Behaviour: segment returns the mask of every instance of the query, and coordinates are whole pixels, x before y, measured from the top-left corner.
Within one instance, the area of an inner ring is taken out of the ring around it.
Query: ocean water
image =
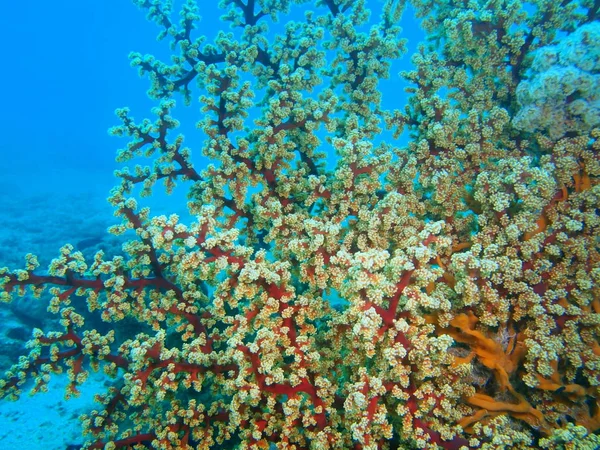
[[[128,107],[136,121],[150,117],[157,101],[148,97],[149,81],[129,64],[128,54],[134,50],[168,62],[171,53],[168,40],[156,41],[158,29],[132,1],[108,0],[97,2],[65,0],[60,2],[11,2],[3,7],[0,29],[2,104],[0,120],[3,135],[0,144],[0,266],[12,270],[24,268],[26,253],[38,255],[40,275],[67,242],[91,261],[96,250],[104,250],[107,259],[124,254],[122,244],[134,235],[113,236],[106,229],[121,222],[107,201],[110,190],[119,183],[113,172],[124,167],[114,159],[118,149],[124,147],[129,140],[108,135],[108,128],[119,125],[114,109]],[[53,375],[47,392],[29,396],[32,379],[23,388],[22,398],[17,401],[0,400],[0,450],[35,449],[77,449],[84,443],[79,416],[99,407],[93,396],[118,385],[103,374],[92,372],[77,398],[65,399],[66,374]],[[29,295],[0,306],[0,372],[5,371],[28,351],[26,345],[35,329],[59,329],[56,319],[47,311],[48,295],[36,299]],[[553,429],[566,429],[568,424],[587,424],[591,436],[600,429],[598,390],[580,373],[558,381],[556,372],[549,374],[556,387],[527,398],[529,406],[552,402],[571,407],[579,416],[571,418],[568,412],[552,410]],[[405,55],[391,62],[390,77],[379,81],[383,109],[402,111],[410,95],[403,90],[411,85],[398,72],[415,68],[410,59],[426,36],[411,6],[403,15],[401,37],[408,39]],[[192,150],[194,167],[200,171],[212,162],[200,153],[206,137],[196,125],[204,116],[196,99],[204,92],[194,85],[191,105],[187,107],[179,94],[172,115],[182,124],[175,132],[185,135],[185,145]],[[170,197],[159,184],[150,198],[138,198],[140,206],[150,206],[152,215],[178,214],[184,223],[194,220],[186,206],[189,183],[181,183]],[[513,417],[505,404],[504,416],[517,437],[510,443],[494,443],[495,448],[536,448],[542,435],[529,421]],[[220,20],[219,2],[198,0],[201,20],[195,33],[206,35],[210,43],[220,30],[229,31],[228,24]],[[590,148],[573,167],[585,160],[589,187],[580,182],[567,188],[570,197],[589,189],[588,203],[596,201],[592,194],[599,176],[597,147]],[[473,370],[487,371],[487,376],[471,374],[473,387],[483,378],[482,396],[493,393],[484,384],[498,383],[498,374],[478,352],[479,363]],[[545,83],[530,73],[530,85],[521,87],[520,96],[498,105],[514,110]],[[587,324],[574,332],[597,336],[598,318],[593,313],[592,300],[580,300],[576,307],[590,310]],[[388,129],[369,140],[375,145],[386,142],[398,147],[406,146],[410,139],[407,131],[396,139]],[[290,14],[271,24],[270,40],[288,20],[302,21],[305,5],[294,5]],[[339,311],[348,307],[348,301],[336,288],[320,294]],[[395,432],[382,444],[394,448],[417,448],[418,444]],[[510,393],[494,391],[497,401],[518,405],[522,394],[511,387]],[[514,129],[542,133],[549,124],[524,119]],[[475,344],[455,331],[456,357],[465,357],[466,348]],[[600,95],[594,96],[595,109],[588,113],[589,130],[599,126]],[[597,234],[594,248],[590,248],[589,274],[600,271]],[[86,324],[106,334],[113,327],[92,314]],[[323,165],[331,174],[339,159],[330,146],[322,144],[329,153]],[[131,321],[129,333],[119,330],[117,334],[129,338],[146,329]],[[566,394],[564,399],[555,392],[577,384],[585,394]],[[594,55],[597,64],[589,70],[591,83],[598,83],[600,55]],[[459,448],[466,439],[438,441],[443,448]],[[210,448],[241,448],[241,437]],[[519,368],[510,373],[516,389],[524,387]],[[85,312],[85,297],[73,295],[73,306]],[[331,448],[360,448],[358,438],[352,445],[330,442]],[[581,128],[569,129],[558,136],[585,135]],[[270,435],[268,448],[280,448],[282,440]],[[368,0],[367,5],[379,11],[384,1]],[[493,331],[493,342],[501,334],[496,324],[484,329]],[[591,207],[587,221],[596,221],[599,211]],[[589,277],[594,286],[580,289],[586,292],[597,291],[594,277]],[[402,414],[392,411],[397,431]],[[137,448],[153,448],[148,440],[141,440]],[[472,312],[469,306],[462,305],[454,313]],[[174,1],[173,21],[182,2]],[[193,439],[194,448],[202,448],[202,439]],[[412,176],[418,189],[419,167]],[[204,289],[209,297],[214,294],[214,286]],[[304,448],[319,448],[315,439]],[[431,192],[422,194],[424,203],[431,198]],[[581,429],[571,437],[584,439]],[[277,398],[284,404],[289,392]],[[484,438],[468,448],[479,448]],[[493,412],[485,424],[499,416]],[[439,432],[434,431],[431,440],[439,439]],[[541,156],[532,151],[537,165]],[[445,265],[435,261],[435,270]],[[559,183],[553,188],[560,197]],[[475,214],[468,207],[465,216]],[[557,41],[567,33],[557,33]],[[502,13],[491,6],[491,13]],[[471,416],[461,410],[460,417]],[[119,448],[134,448],[125,443]]]

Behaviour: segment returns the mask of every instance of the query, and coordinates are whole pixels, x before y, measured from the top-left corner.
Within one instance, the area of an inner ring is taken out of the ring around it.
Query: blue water
[[[123,239],[106,233],[107,227],[120,222],[106,201],[110,189],[118,183],[112,172],[123,166],[114,162],[116,151],[126,145],[127,140],[109,136],[107,129],[120,123],[114,112],[116,108],[127,107],[138,121],[151,116],[150,110],[158,103],[145,95],[150,83],[129,65],[128,53],[134,51],[167,61],[171,53],[168,40],[156,41],[158,29],[130,0],[68,0],[48,2],[38,1],[30,2],[13,1],[1,7],[0,22],[0,100],[0,247],[0,267],[19,268],[23,266],[25,253],[37,254],[43,268],[56,256],[62,244],[71,243],[89,257],[100,248],[110,256],[121,254]],[[52,392],[38,402],[28,399],[21,407],[0,405],[0,450],[41,449],[75,448],[84,441],[78,434],[77,416],[89,410],[94,391],[103,392],[105,380],[100,376],[93,376],[88,390],[84,391],[80,403],[63,401],[61,381],[52,381]],[[6,370],[17,355],[25,352],[24,345],[34,328],[43,326],[47,319],[46,304],[15,301],[11,306],[0,305],[0,370]],[[384,108],[403,108],[407,95],[402,90],[408,85],[397,73],[411,68],[410,57],[425,36],[409,8],[402,22],[403,36],[409,39],[407,53],[393,63],[389,79],[380,81]],[[185,106],[180,96],[175,96],[178,104],[172,114],[182,123],[177,132],[185,135],[185,145],[192,149],[197,171],[208,163],[200,151],[204,137],[195,124],[203,117],[196,100],[200,92],[194,87],[192,106]],[[184,184],[169,198],[158,183],[151,199],[140,199],[141,206],[150,205],[153,215],[176,213],[187,219]],[[217,20],[220,13],[216,1],[200,0],[202,17],[201,31],[210,41],[224,25]],[[298,8],[294,6],[291,18],[302,19]],[[323,295],[335,301],[339,294],[331,291]],[[396,144],[407,142],[405,134]],[[390,136],[384,133],[379,140]],[[334,164],[334,156],[327,162]]]

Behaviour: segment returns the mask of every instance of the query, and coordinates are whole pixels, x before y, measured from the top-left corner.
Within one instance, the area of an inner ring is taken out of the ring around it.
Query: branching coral
[[[593,22],[582,26],[553,46],[546,46],[538,49],[532,63],[532,75],[530,80],[521,82],[517,89],[517,99],[522,108],[514,118],[515,126],[523,131],[544,130],[551,139],[558,139],[569,133],[587,132],[600,124],[600,43],[600,23]]]
[[[85,448],[207,449],[212,448],[348,449],[411,448],[558,448],[571,437],[588,446],[600,428],[600,297],[599,213],[600,131],[593,122],[555,137],[543,127],[521,128],[518,105],[524,78],[540,54],[560,36],[597,26],[598,2],[540,2],[527,6],[515,1],[468,2],[415,1],[413,6],[431,40],[413,57],[414,70],[402,74],[411,85],[405,110],[385,110],[379,82],[405,50],[399,25],[405,2],[386,0],[372,16],[365,1],[318,0],[302,21],[288,21],[274,37],[268,24],[309,1],[221,1],[234,32],[219,34],[211,45],[196,35],[200,9],[190,0],[183,5],[178,25],[171,21],[171,1],[136,0],[177,51],[170,64],[134,52],[130,61],[151,81],[150,96],[158,101],[154,121],[135,122],[126,108],[116,112],[122,122],[111,133],[131,139],[117,157],[123,163],[145,156],[154,159],[152,167],[123,168],[110,200],[122,222],[109,231],[126,237],[125,257],[108,257],[100,252],[90,262],[67,244],[45,272],[30,254],[23,270],[0,269],[0,297],[7,303],[17,296],[49,296],[49,310],[59,318],[62,331],[34,331],[29,352],[0,381],[1,396],[17,398],[33,379],[33,392],[45,389],[50,374],[68,370],[68,395],[75,395],[90,371],[102,369],[111,380],[96,409],[83,417]],[[172,113],[178,94],[191,104],[194,91],[200,90],[202,153],[214,162],[203,168],[196,167]],[[136,188],[146,197],[161,180],[169,193],[180,184],[187,188],[192,223],[186,224],[176,215],[154,217],[132,197]],[[95,330],[99,318],[107,324]]]

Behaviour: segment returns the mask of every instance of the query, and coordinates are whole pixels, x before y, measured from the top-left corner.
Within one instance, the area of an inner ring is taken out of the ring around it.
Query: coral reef
[[[529,81],[522,81],[517,88],[517,100],[522,107],[514,119],[514,125],[521,130],[541,130],[553,139],[558,139],[569,133],[585,133],[600,125],[600,23],[593,22],[582,26],[555,45],[543,47],[537,50],[531,69],[534,74]]]
[[[455,2],[416,0],[411,3],[429,38],[412,58],[414,69],[401,74],[409,85],[405,109],[384,109],[379,83],[406,49],[399,24],[406,5],[403,1],[321,0],[220,0],[232,31],[219,33],[211,45],[198,33],[199,7],[191,0],[183,5],[175,24],[169,0],[134,0],[162,30],[158,38],[170,40],[174,54],[169,64],[134,52],[130,62],[152,83],[148,94],[158,102],[154,120],[135,121],[127,108],[116,111],[122,123],[110,131],[130,141],[117,157],[121,163],[151,157],[154,164],[117,171],[120,182],[109,199],[121,221],[110,233],[129,237],[121,255],[108,258],[99,250],[91,260],[67,244],[45,272],[30,253],[23,269],[0,269],[0,299],[8,303],[21,296],[50,297],[47,308],[60,319],[61,330],[34,330],[29,350],[0,381],[0,395],[16,400],[26,386],[34,393],[45,389],[51,375],[66,370],[70,381],[66,396],[76,395],[91,371],[103,370],[112,380],[106,392],[97,396],[98,408],[82,417],[86,449],[219,449],[554,448],[596,448],[600,426],[600,241],[600,130],[594,120],[575,126],[564,114],[577,100],[569,98],[578,88],[545,104],[568,123],[526,122],[523,111],[542,105],[532,91],[557,64],[577,64],[563,55],[543,66],[543,56],[578,44],[577,61],[590,57],[600,7],[597,1],[522,3],[510,0]],[[214,162],[203,169],[195,167],[173,113],[176,97],[193,104],[200,91],[202,153]],[[153,217],[134,197],[151,195],[158,181],[169,191],[186,187],[192,223],[183,223],[177,215]],[[581,76],[597,77],[597,66],[577,66]],[[283,20],[297,8],[306,8],[303,20]],[[268,27],[280,19],[282,31],[274,36]]]

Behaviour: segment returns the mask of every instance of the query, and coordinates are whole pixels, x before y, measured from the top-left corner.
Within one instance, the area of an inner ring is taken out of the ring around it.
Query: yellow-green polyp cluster
[[[35,296],[50,294],[49,308],[60,320],[62,331],[34,331],[29,352],[0,381],[2,396],[16,398],[31,379],[34,392],[45,390],[50,374],[67,370],[71,396],[92,370],[102,369],[111,380],[96,409],[83,416],[85,448],[243,449],[548,448],[597,448],[600,425],[600,295],[600,217],[598,88],[598,4],[591,1],[523,3],[503,0],[460,2],[412,1],[413,10],[429,38],[412,58],[412,69],[401,74],[408,86],[408,105],[399,104],[400,93],[385,91],[381,82],[406,49],[400,24],[406,4],[402,1],[220,1],[224,22],[233,26],[208,45],[198,22],[202,7],[189,0],[181,7],[179,23],[172,22],[171,1],[135,0],[171,43],[174,57],[169,63],[132,53],[131,62],[151,83],[149,95],[158,101],[153,120],[135,121],[126,108],[117,112],[122,123],[110,132],[131,139],[117,157],[121,163],[149,156],[154,164],[116,172],[121,181],[108,199],[123,222],[111,228],[112,234],[128,236],[124,257],[107,258],[102,252],[89,261],[67,244],[45,273],[31,255],[24,270],[0,270],[0,298],[7,302],[33,288]],[[204,139],[202,153],[213,162],[204,168],[194,165],[192,152],[176,134],[175,99],[181,95],[188,104],[198,97],[201,113],[197,126]],[[188,188],[189,223],[176,215],[155,217],[132,198],[136,187],[149,196],[158,181],[169,191]],[[90,325],[100,318],[109,325],[105,333]],[[566,90],[563,72],[580,84]],[[278,19],[278,34],[268,31]],[[300,21],[293,13],[306,9]]]

